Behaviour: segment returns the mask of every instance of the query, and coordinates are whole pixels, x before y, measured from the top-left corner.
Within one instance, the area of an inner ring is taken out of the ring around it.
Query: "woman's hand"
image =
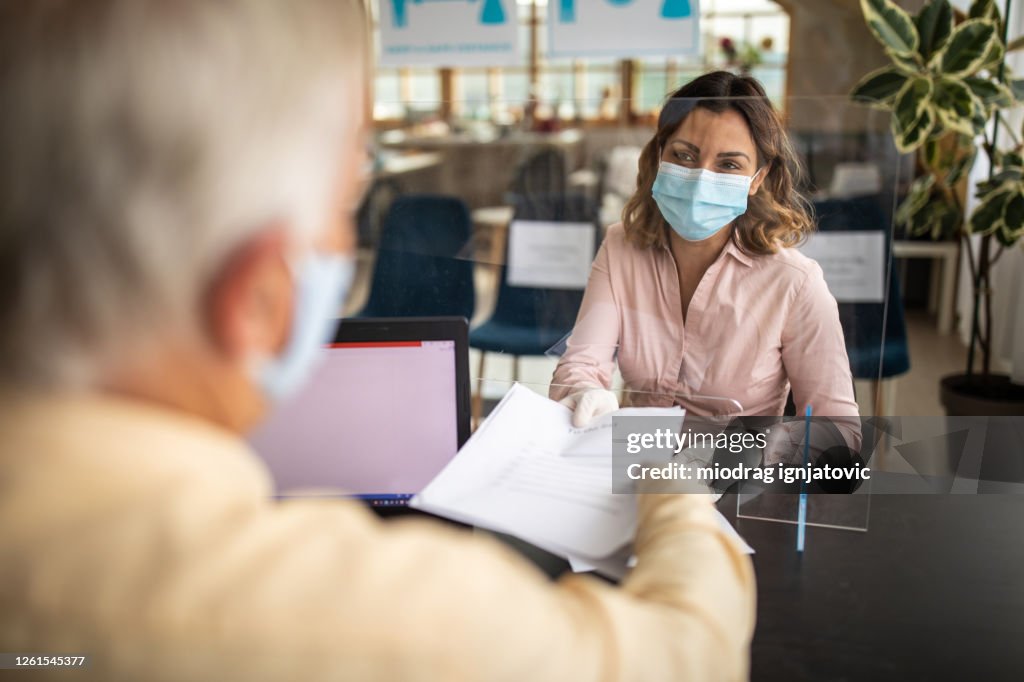
[[[602,388],[587,388],[571,394],[558,402],[574,410],[572,422],[576,428],[583,428],[596,419],[604,415],[619,409],[617,397],[613,392]]]

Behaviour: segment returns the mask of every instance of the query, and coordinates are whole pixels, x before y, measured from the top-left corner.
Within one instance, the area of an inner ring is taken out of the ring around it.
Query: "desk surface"
[[[736,527],[757,552],[754,558],[758,587],[758,622],[752,650],[752,679],[757,680],[941,680],[995,680],[1024,678],[1024,496],[968,495],[876,495],[872,497],[868,533],[808,528],[806,551],[801,560],[796,554],[794,525],[741,519]],[[722,500],[721,509],[735,523],[735,498]]]
[[[793,682],[801,680],[1024,680],[1024,496],[968,495],[874,495],[871,500],[870,529],[865,533],[808,527],[805,554],[800,559],[795,552],[795,525],[735,518],[736,497],[727,494],[718,505],[753,548],[758,594],[758,621],[753,642],[751,679]],[[560,559],[511,541],[552,576],[568,568]]]

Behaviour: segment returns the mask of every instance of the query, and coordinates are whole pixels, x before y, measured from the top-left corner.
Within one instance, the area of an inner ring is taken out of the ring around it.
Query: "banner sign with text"
[[[671,56],[697,53],[699,49],[699,0],[548,0],[549,12],[550,56],[568,58],[591,56],[617,57],[628,58],[648,55]]]
[[[518,25],[516,0],[379,0],[380,50],[380,64],[384,66],[492,66],[521,65],[518,47]]]

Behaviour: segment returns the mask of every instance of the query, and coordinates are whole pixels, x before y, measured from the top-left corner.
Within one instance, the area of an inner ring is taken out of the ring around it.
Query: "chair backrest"
[[[374,248],[378,246],[384,222],[393,202],[404,193],[400,183],[390,178],[381,178],[373,181],[357,212],[356,219],[359,246]]]
[[[898,277],[893,272],[889,278],[886,294],[887,303],[838,303],[839,313],[844,332],[852,373],[855,378],[872,379],[895,376],[906,372],[910,367],[902,296]],[[891,231],[880,195],[815,202],[818,229],[823,232],[846,231],[882,231],[885,236],[885,259],[891,258]]]
[[[491,320],[521,327],[533,327],[546,330],[563,330],[567,334],[573,327],[583,296],[583,289],[559,289],[520,287],[508,284],[507,268],[503,266],[500,273],[500,282],[497,300]],[[594,224],[595,238],[599,228],[597,207],[590,197],[576,193],[565,195],[535,195],[516,198],[514,202],[514,220],[589,223]]]
[[[558,147],[545,147],[529,157],[518,167],[508,191],[510,200],[516,197],[547,197],[564,195],[567,191],[567,171],[564,153]]]
[[[453,197],[425,195],[409,195],[398,198],[393,204],[385,220],[372,279],[369,299],[359,317],[454,316],[472,318],[475,300],[472,262],[463,256],[471,236],[471,220],[469,210],[460,199]]]

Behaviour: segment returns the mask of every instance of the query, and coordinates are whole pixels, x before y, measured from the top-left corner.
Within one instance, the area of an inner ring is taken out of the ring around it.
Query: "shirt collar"
[[[748,267],[753,266],[753,259],[738,246],[734,235],[728,241],[725,247],[725,252],[732,256],[742,264]]]
[[[752,257],[743,251],[738,245],[734,234],[727,242],[723,252],[729,255],[745,266],[750,267],[754,264]],[[668,242],[670,237],[666,236],[666,240],[662,243],[661,248],[665,253],[671,256],[671,248]]]

